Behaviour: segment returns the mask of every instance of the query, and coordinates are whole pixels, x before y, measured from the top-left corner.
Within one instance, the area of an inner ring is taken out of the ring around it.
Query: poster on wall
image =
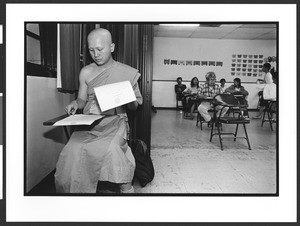
[[[209,61],[201,60],[203,61],[197,60],[186,60],[168,59],[164,59],[163,62],[164,65],[179,66],[177,65],[186,66],[210,66],[223,67],[223,62],[221,61]]]
[[[239,54],[234,53],[233,55],[232,53],[231,71],[231,75],[234,76],[240,76],[257,77],[261,77],[263,76],[263,72],[261,71],[263,63],[265,63],[264,59],[263,61],[264,55],[260,54],[243,54],[239,53]]]

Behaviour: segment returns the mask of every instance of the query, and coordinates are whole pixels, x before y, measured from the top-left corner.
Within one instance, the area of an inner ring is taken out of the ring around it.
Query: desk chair
[[[233,94],[219,94],[214,97],[214,98],[212,102],[213,104],[213,109],[214,119],[212,124],[211,131],[210,141],[211,143],[213,135],[218,135],[220,143],[221,149],[222,151],[223,149],[222,136],[225,135],[233,135],[234,139],[235,142],[237,138],[242,138],[246,139],[248,146],[249,150],[251,150],[250,142],[248,136],[246,128],[246,124],[247,124],[251,123],[249,119],[245,119],[242,114],[242,109],[245,108],[245,105],[241,105],[237,99],[235,98]],[[222,113],[226,107],[233,108],[234,108],[240,111],[239,112],[237,116],[233,115],[231,118],[231,116],[227,116],[221,117]],[[221,133],[220,125],[224,124],[235,124],[236,128],[234,133],[222,132]],[[238,130],[238,128],[240,124],[242,124],[244,129],[245,136],[243,137],[239,137],[237,136]],[[221,108],[219,116],[217,116],[217,111],[216,106],[219,106],[218,105],[222,107]],[[214,127],[216,126],[217,128],[217,132],[214,132]]]
[[[51,126],[56,123],[56,122],[65,118],[68,117],[68,114],[64,114],[64,115],[59,116],[44,122],[43,123],[44,126]],[[70,139],[70,136],[67,126],[63,126],[64,131],[67,141]],[[70,131],[70,133],[72,133],[74,129],[72,128],[71,127],[73,127],[74,126],[70,126]]]
[[[183,109],[182,100],[180,99],[176,99],[176,108],[177,110],[182,109]],[[179,104],[180,101],[180,106]]]
[[[200,128],[202,131],[203,126],[202,128],[202,124],[206,123],[207,124],[209,123],[207,122],[206,122],[199,112],[197,112],[197,116],[196,125],[197,127],[200,122]],[[222,124],[221,126],[221,132],[222,130]],[[211,111],[210,109],[209,112]]]
[[[263,127],[264,122],[268,121],[270,125],[271,130],[273,131],[273,123],[276,123],[275,119],[274,121],[272,115],[275,114],[277,114],[277,101],[275,100],[268,100],[266,105],[263,111],[263,115],[262,120],[261,127]],[[265,118],[265,117],[267,113],[267,118]]]
[[[176,103],[176,110],[180,110],[178,109],[182,110],[183,108],[183,102],[182,104],[183,95],[178,93],[175,93]]]
[[[199,100],[196,96],[192,97],[192,95],[185,95],[183,98],[183,99],[189,97],[189,100],[188,101],[184,100],[185,102],[185,107],[183,107],[184,115],[185,116],[187,116],[188,113],[196,113],[198,112],[197,109],[199,105]],[[193,112],[192,110],[193,107]]]
[[[249,96],[245,96],[240,94],[233,94],[235,98],[239,101],[240,104],[246,106],[242,109],[241,110],[244,114],[243,113],[244,117],[246,113],[247,110],[248,112],[247,105],[247,97]],[[239,115],[240,111],[239,107],[232,107],[227,111],[227,115],[229,116],[231,112],[233,115],[233,117],[235,117],[237,113],[237,117]],[[249,117],[247,112],[247,115],[245,116],[248,116]]]

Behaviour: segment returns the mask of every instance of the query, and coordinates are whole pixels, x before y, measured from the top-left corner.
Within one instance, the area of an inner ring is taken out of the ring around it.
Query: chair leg
[[[272,116],[270,112],[268,110],[267,115],[268,113],[268,118],[271,129],[273,132],[272,120]]]
[[[214,124],[213,122],[211,126],[211,130],[210,143],[212,140],[213,134]]]
[[[262,120],[261,126],[262,128],[265,121],[265,116],[266,110],[264,109]]]
[[[198,111],[197,116],[196,126],[198,126],[199,122],[200,124],[200,129],[202,130],[203,119],[200,113]]]
[[[220,128],[221,127],[217,126],[218,134],[221,147],[221,150],[223,150],[223,147],[221,133]],[[213,124],[214,124],[214,123],[213,122]]]
[[[202,130],[203,118],[199,112],[198,115],[199,113],[200,125],[201,130]]]
[[[236,128],[234,136],[234,141],[236,141],[237,134],[238,130],[239,124],[236,124]]]
[[[244,124],[243,124],[245,134],[248,145],[249,150],[251,150],[250,142],[248,136],[246,129],[246,125]]]

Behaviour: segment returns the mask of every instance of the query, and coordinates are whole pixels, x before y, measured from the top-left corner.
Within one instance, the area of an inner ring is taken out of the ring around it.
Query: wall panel
[[[154,107],[175,107],[175,101],[174,87],[177,76],[181,76],[187,86],[193,77],[198,77],[200,82],[204,82],[206,73],[210,71],[215,71],[218,81],[222,78],[226,79],[228,83],[232,83],[235,77],[239,77],[246,88],[250,93],[248,99],[250,108],[256,107],[258,97],[257,93],[261,86],[256,84],[256,80],[263,77],[262,72],[259,76],[259,65],[262,65],[265,57],[272,56],[276,56],[276,40],[228,40],[206,39],[169,38],[156,37],[154,39],[153,64],[153,80],[152,99]],[[251,69],[251,74],[242,75],[244,68],[247,74],[249,69],[253,68],[257,64],[257,73],[256,77]],[[237,73],[237,68],[240,68],[240,75],[231,75],[233,68]],[[209,66],[209,62],[215,62],[215,66]],[[241,60],[239,67],[237,67],[237,59]],[[194,65],[194,61],[199,61],[200,65]],[[202,65],[202,61],[207,61],[208,65]],[[171,64],[173,60],[177,60],[177,64]],[[221,62],[223,66],[217,66],[217,62]],[[179,60],[183,64],[177,65]],[[187,61],[191,61],[193,65],[190,65]],[[242,60],[248,60],[245,64]],[[242,55],[239,59],[237,55]],[[170,60],[168,65],[166,60]],[[253,60],[257,60],[256,64]],[[232,65],[235,62],[235,66]],[[165,98],[160,98],[162,96]]]
[[[27,166],[26,173],[26,191],[28,192],[54,169],[60,153],[66,142],[65,134],[62,127],[43,126],[43,122],[56,117],[65,113],[64,108],[70,101],[74,99],[73,95],[60,93],[56,89],[56,78],[35,77],[27,76],[27,92],[26,99],[27,103],[26,122],[27,126],[26,131],[26,162]]]

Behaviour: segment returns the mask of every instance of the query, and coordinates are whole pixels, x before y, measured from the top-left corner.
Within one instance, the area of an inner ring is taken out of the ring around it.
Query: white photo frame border
[[[70,221],[75,222],[295,222],[297,218],[296,161],[296,124],[291,124],[290,120],[296,119],[296,14],[297,4],[222,4],[182,4],[178,5],[174,4],[6,4],[6,122],[6,216],[8,222],[66,222]],[[280,115],[279,148],[280,152],[279,171],[279,197],[194,197],[149,196],[135,197],[88,197],[84,196],[76,197],[61,197],[57,196],[37,197],[24,196],[24,73],[24,31],[24,21],[56,21],[73,22],[105,21],[109,22],[130,21],[144,22],[167,21],[178,21],[210,21],[279,22],[279,70],[283,72],[289,79],[280,79]]]

